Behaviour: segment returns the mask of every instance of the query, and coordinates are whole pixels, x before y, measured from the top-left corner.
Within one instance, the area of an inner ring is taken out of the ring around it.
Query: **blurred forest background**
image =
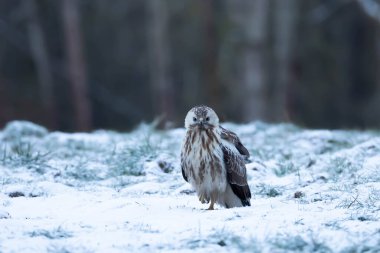
[[[123,130],[130,129],[142,121],[151,121],[160,116],[163,127],[182,126],[185,114],[193,105],[206,104],[215,108],[222,120],[241,122],[260,120],[271,122],[294,122],[303,126],[318,128],[380,128],[380,0],[111,0],[0,0],[0,128],[11,119],[26,119],[44,125],[53,130],[82,131],[100,128]]]

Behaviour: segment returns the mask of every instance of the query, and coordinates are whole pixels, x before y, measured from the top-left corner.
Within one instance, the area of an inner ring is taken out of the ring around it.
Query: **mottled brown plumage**
[[[209,209],[214,209],[214,202],[228,208],[233,207],[246,206],[250,206],[251,193],[247,181],[246,169],[244,159],[249,158],[249,152],[242,144],[238,136],[234,133],[220,126],[218,117],[212,109],[206,106],[198,106],[191,109],[188,113],[185,119],[185,126],[187,130],[181,152],[181,166],[183,178],[193,186],[197,193],[200,201],[203,203],[211,202]]]

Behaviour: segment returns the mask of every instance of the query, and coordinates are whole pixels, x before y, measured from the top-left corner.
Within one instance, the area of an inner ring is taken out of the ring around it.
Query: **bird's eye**
[[[206,117],[206,121],[209,121],[211,119],[208,117]]]
[[[197,120],[196,117],[193,117],[193,121],[195,122]]]

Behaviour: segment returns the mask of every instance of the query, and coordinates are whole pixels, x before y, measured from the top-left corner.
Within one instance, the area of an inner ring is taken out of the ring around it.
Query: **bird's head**
[[[201,105],[203,106],[197,106],[192,108],[187,114],[185,120],[185,128],[187,129],[191,129],[196,128],[202,130],[204,130],[217,127],[219,126],[219,119],[217,115],[214,110],[209,107],[205,106]]]

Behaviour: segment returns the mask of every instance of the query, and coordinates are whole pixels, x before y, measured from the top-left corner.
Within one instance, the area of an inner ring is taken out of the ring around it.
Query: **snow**
[[[336,131],[303,129],[289,124],[271,125],[259,122],[242,125],[228,123],[223,125],[237,133],[251,154],[251,161],[247,165],[249,184],[253,195],[251,207],[227,209],[220,207],[214,211],[206,211],[207,206],[200,203],[191,187],[182,178],[179,165],[179,153],[184,133],[183,129],[160,131],[145,123],[129,134],[102,130],[91,133],[74,133],[48,132],[45,128],[29,122],[16,121],[8,124],[0,133],[0,252],[271,252],[380,252],[380,133],[375,131]]]

